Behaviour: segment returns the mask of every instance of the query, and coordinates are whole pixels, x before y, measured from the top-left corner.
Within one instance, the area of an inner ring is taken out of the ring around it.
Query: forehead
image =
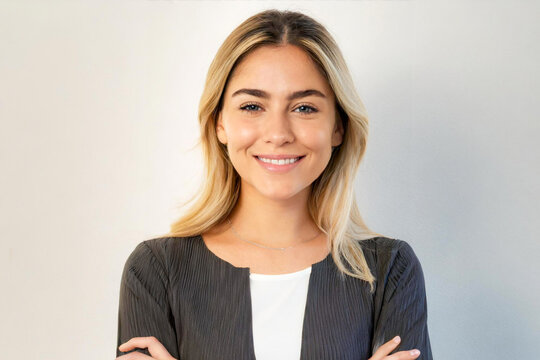
[[[245,56],[236,66],[230,77],[226,92],[228,97],[236,90],[243,87],[254,88],[258,88],[277,95],[305,89],[318,89],[330,98],[334,95],[326,79],[319,68],[310,56],[302,49],[296,46],[288,44],[284,46],[263,46],[256,49]]]

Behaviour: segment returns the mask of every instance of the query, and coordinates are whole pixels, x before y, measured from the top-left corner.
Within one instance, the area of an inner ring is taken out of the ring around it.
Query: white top
[[[251,273],[250,278],[254,347],[257,360],[298,360],[300,356],[303,324],[311,267],[292,273],[272,275]]]

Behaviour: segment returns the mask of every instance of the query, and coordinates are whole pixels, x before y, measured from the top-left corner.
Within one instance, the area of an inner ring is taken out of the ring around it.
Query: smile
[[[258,163],[266,169],[273,172],[280,172],[278,173],[286,172],[292,169],[298,165],[305,156],[301,156],[289,158],[272,159],[258,156],[254,156]]]
[[[276,159],[271,159],[260,157],[256,157],[260,160],[266,163],[269,163],[281,165],[293,163],[299,160],[301,158],[299,157],[294,158]]]

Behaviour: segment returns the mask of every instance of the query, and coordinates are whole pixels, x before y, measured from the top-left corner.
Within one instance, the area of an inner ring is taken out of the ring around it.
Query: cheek
[[[257,133],[255,128],[247,124],[243,124],[239,122],[231,122],[227,128],[227,132],[231,147],[235,149],[240,149],[244,147],[248,146],[254,142],[257,136]]]
[[[314,127],[310,128],[302,129],[302,131],[298,132],[298,138],[304,146],[309,148],[314,151],[318,151],[331,150],[331,135],[329,130],[325,128],[321,127]]]

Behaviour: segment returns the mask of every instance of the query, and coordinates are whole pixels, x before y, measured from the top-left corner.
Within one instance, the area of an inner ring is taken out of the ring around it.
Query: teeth
[[[300,157],[296,158],[284,159],[267,159],[265,158],[259,157],[257,158],[266,163],[269,163],[277,165],[282,165],[294,163],[300,159]]]

